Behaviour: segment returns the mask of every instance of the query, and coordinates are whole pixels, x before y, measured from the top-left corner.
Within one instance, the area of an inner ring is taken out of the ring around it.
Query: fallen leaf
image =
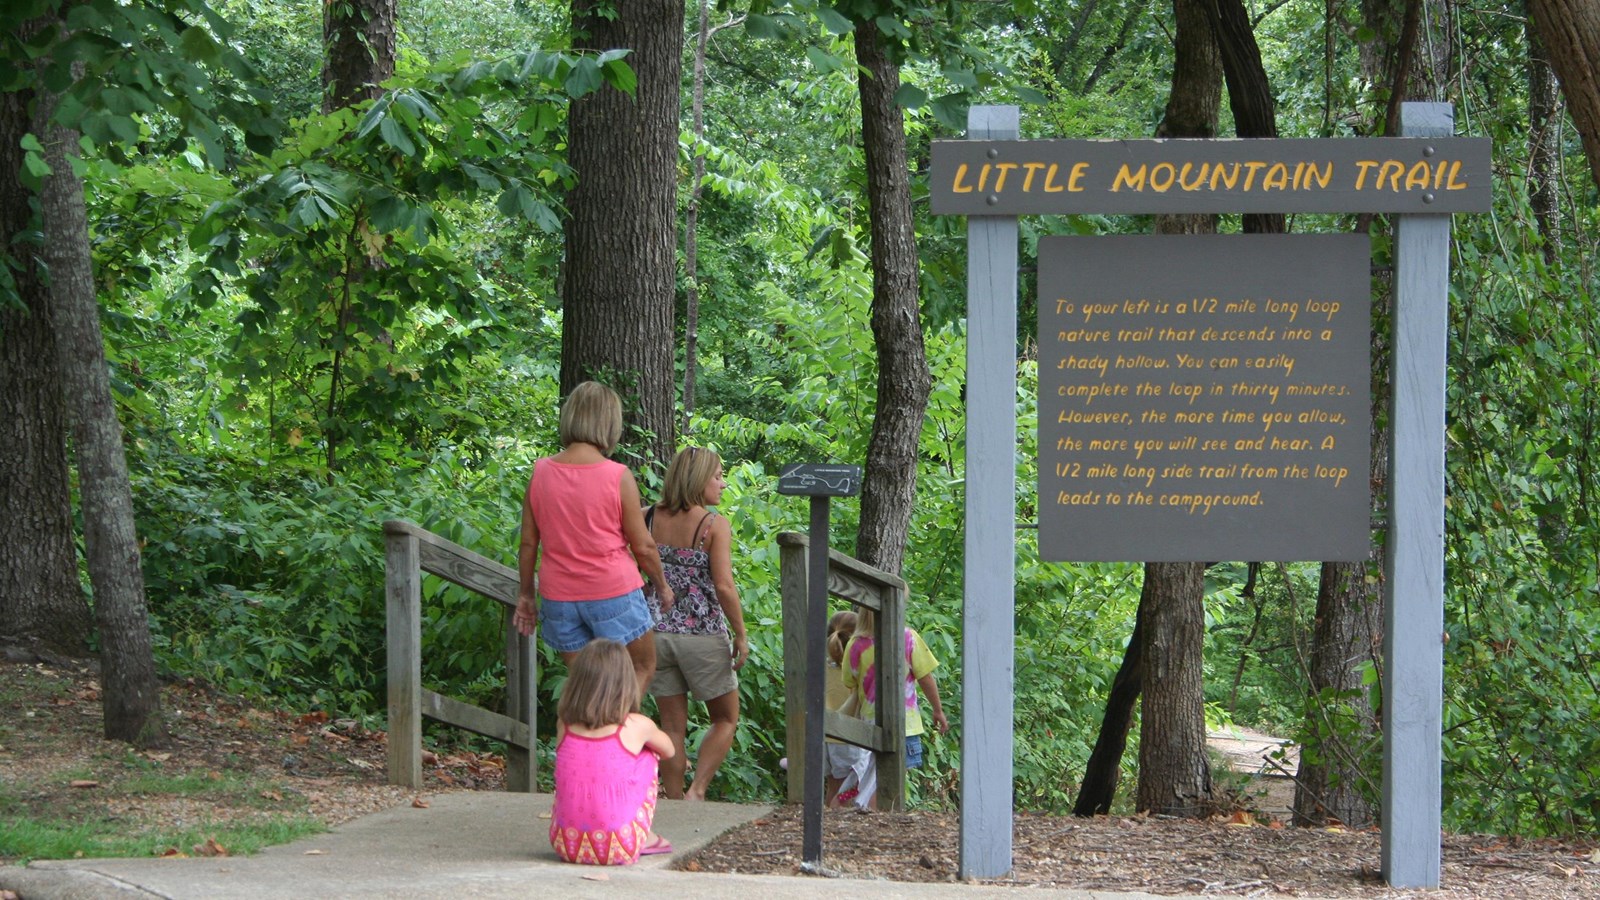
[[[229,856],[228,851],[213,838],[208,838],[204,844],[197,845],[193,848],[193,852],[198,856],[209,857]]]
[[[159,855],[162,858],[188,858],[188,856],[175,847],[169,847]]]
[[[437,754],[432,751],[427,750],[423,750],[421,754],[421,759],[422,763],[429,766],[433,766],[438,764],[439,758]]]
[[[313,849],[305,851],[303,855],[326,855],[326,851],[319,849]]]
[[[682,869],[686,871],[697,872],[702,870],[702,866],[697,860],[691,860],[683,864]]]
[[[264,799],[268,799],[276,801],[282,801],[283,799],[281,792],[274,790],[264,790],[258,795]]]
[[[429,808],[430,805],[428,801],[419,796],[415,798],[412,803],[412,808]]]
[[[81,789],[94,788],[99,787],[99,782],[94,780],[83,780],[79,779],[70,781],[70,787]]]
[[[1230,825],[1247,827],[1255,824],[1255,819],[1248,811],[1240,810],[1236,810],[1229,819],[1226,824]]]
[[[581,877],[586,880],[601,882],[610,880],[608,873],[598,872],[594,872],[592,873],[584,873]]]
[[[542,819],[552,819],[552,812],[548,811],[538,813],[537,818]]]
[[[308,727],[314,725],[319,725],[328,721],[330,717],[326,711],[317,711],[300,716],[297,720],[297,724],[303,727]]]
[[[1560,864],[1552,863],[1552,866],[1562,873],[1566,877],[1575,877],[1580,871],[1580,869],[1576,867],[1568,867]]]

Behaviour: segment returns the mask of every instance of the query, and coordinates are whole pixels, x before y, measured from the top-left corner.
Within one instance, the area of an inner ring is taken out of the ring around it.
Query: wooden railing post
[[[805,686],[807,682],[807,664],[805,614],[808,607],[807,545],[783,541],[780,534],[780,590],[782,601],[782,624],[784,640],[786,735],[785,745],[788,753],[786,796],[789,803],[800,803],[804,800],[805,736]]]
[[[393,530],[385,523],[386,564],[386,622],[388,727],[387,758],[390,783],[416,788],[421,786],[421,626],[420,553],[418,540],[413,534]]]
[[[504,611],[504,628],[506,637],[507,680],[506,715],[527,726],[527,746],[508,744],[506,752],[507,768],[507,790],[532,793],[537,787],[536,729],[534,716],[536,683],[533,640],[518,633],[512,622],[513,608]]]

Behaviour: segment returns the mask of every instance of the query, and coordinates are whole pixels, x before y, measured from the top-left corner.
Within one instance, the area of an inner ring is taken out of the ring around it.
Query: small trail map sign
[[[1369,241],[1365,235],[1143,235],[1042,238],[1039,247],[1039,546],[1041,559],[1057,561],[1361,560],[1369,551],[1370,360]]]

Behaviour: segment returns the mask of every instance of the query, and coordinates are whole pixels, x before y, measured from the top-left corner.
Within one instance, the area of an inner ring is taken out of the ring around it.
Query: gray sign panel
[[[1365,235],[1141,235],[1100,237],[1046,237],[1039,243],[1039,547],[1042,560],[1066,561],[1360,560],[1369,548],[1370,335],[1369,242]]]
[[[1490,139],[1445,137],[1337,139],[935,141],[930,172],[931,210],[937,214],[996,215],[1093,213],[1116,214],[1211,212],[1374,212],[1441,213],[1488,211],[1491,201]]]
[[[854,496],[859,492],[862,482],[861,466],[846,465],[791,463],[784,465],[780,471],[778,489],[779,494],[809,496],[832,497]]]

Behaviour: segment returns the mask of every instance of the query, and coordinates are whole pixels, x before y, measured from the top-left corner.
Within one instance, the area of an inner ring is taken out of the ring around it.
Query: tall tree
[[[912,513],[921,430],[931,388],[920,317],[920,294],[903,111],[895,100],[901,78],[894,45],[886,39],[875,20],[857,22],[855,36],[871,230],[871,253],[873,276],[872,326],[877,354],[878,376],[874,421],[868,451],[856,549],[856,557],[886,572],[900,572]]]
[[[396,0],[327,0],[324,7],[324,65],[322,74],[325,112],[352,106],[364,100],[375,99],[383,93],[380,85],[394,75],[396,46]]]
[[[105,737],[144,747],[163,745],[167,737],[161,714],[160,686],[155,667],[129,478],[100,326],[82,182],[71,165],[79,147],[78,133],[53,123],[44,130],[44,158],[51,171],[45,178],[39,198],[46,240],[42,255],[50,274],[49,297],[56,335],[56,361],[70,418],[79,478],[85,555],[93,589],[95,618],[100,636]]]
[[[1594,183],[1600,189],[1600,5],[1590,0],[1528,0],[1528,8],[1560,82],[1569,112],[1578,130]]]
[[[1527,193],[1543,245],[1543,255],[1547,265],[1555,262],[1561,247],[1559,191],[1560,156],[1563,118],[1559,103],[1559,85],[1542,39],[1531,18],[1523,24],[1527,43],[1528,123],[1528,166]]]
[[[7,448],[5,465],[0,465],[0,633],[12,639],[39,641],[54,650],[81,654],[91,627],[89,608],[78,580],[66,452],[66,434],[54,348],[55,336],[46,283],[34,256],[41,237],[33,210],[34,191],[24,183],[24,139],[36,130],[32,112],[37,93],[29,86],[0,93],[0,245],[15,254],[3,273],[13,284],[15,303],[0,299],[0,385],[0,445]],[[11,38],[20,42],[34,38],[46,23],[36,20],[21,24]]]
[[[568,117],[569,159],[579,181],[568,195],[562,294],[563,310],[560,385],[563,396],[584,379],[603,380],[622,393],[630,426],[645,435],[647,460],[663,465],[674,445],[673,319],[676,265],[676,183],[685,6],[683,0],[580,0],[572,5],[574,49],[631,48],[628,60],[638,80],[635,97],[609,85],[573,103]]]

